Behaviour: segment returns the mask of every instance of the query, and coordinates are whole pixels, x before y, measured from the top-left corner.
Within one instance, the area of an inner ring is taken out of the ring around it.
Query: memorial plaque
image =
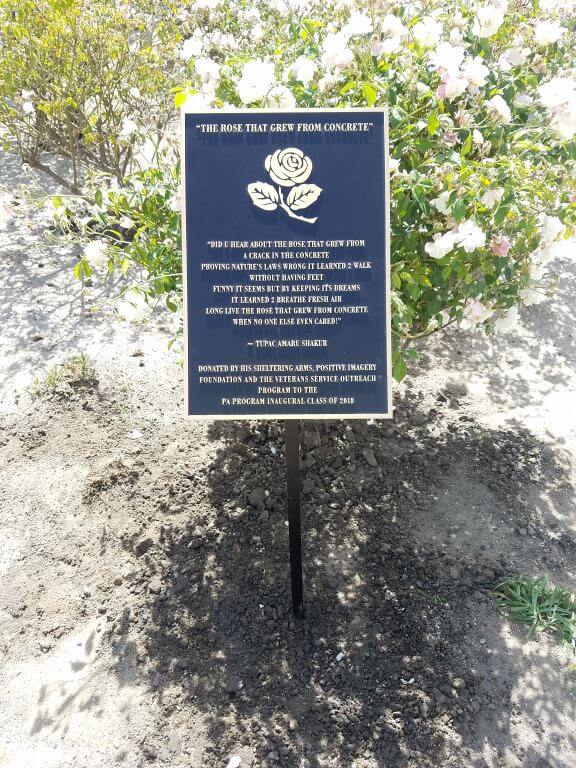
[[[312,109],[283,111],[255,110],[183,112],[183,251],[184,259],[186,404],[188,416],[232,419],[249,418],[295,419],[380,418],[391,416],[387,121],[385,109]]]

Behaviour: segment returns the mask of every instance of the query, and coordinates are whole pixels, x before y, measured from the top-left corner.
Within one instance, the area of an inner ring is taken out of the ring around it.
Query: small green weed
[[[539,631],[551,631],[561,642],[569,644],[576,653],[576,597],[566,589],[549,584],[547,575],[537,578],[517,577],[500,582],[494,590],[501,610],[512,621],[529,625],[527,639],[532,638]]]
[[[69,396],[76,391],[92,389],[98,384],[95,369],[86,355],[83,353],[69,358],[62,363],[54,366],[47,371],[43,376],[35,378],[28,390],[29,394],[34,398],[46,396],[55,396],[64,397]]]

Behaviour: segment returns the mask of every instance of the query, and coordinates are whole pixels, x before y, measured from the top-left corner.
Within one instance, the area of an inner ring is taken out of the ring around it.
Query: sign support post
[[[388,132],[386,108],[199,109],[192,100],[186,100],[182,112],[182,208],[185,404],[189,418],[233,420],[273,419],[284,422],[292,611],[297,619],[304,616],[300,474],[300,435],[302,420],[378,419],[391,417],[391,327]]]
[[[293,614],[298,618],[304,618],[303,595],[302,543],[301,526],[300,485],[300,424],[299,420],[285,420],[285,439],[286,470],[287,486],[287,511],[288,515],[292,602]]]

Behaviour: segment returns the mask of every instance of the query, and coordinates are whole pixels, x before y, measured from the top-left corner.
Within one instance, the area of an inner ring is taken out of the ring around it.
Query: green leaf
[[[422,187],[416,185],[412,190],[412,194],[417,203],[419,207],[422,211],[426,212],[428,208],[423,192]]]
[[[356,81],[349,81],[341,88],[340,93],[341,95],[345,95],[350,91],[356,88],[358,84]]]
[[[466,202],[461,198],[456,201],[454,205],[453,210],[454,217],[457,223],[460,223],[464,218],[466,214]]]
[[[369,107],[372,107],[376,101],[377,97],[377,91],[375,87],[369,83],[364,83],[362,89],[364,97]]]
[[[429,135],[434,135],[440,126],[440,121],[437,112],[432,112],[428,118],[427,124],[427,128]]]
[[[186,93],[183,91],[178,91],[174,96],[174,105],[176,109],[178,109],[183,105],[186,100]]]
[[[392,371],[394,379],[398,382],[401,382],[407,373],[407,365],[405,360],[401,353],[396,353],[396,358],[393,364],[393,369]]]
[[[460,155],[463,157],[467,155],[470,151],[472,147],[472,133],[468,131],[468,134],[465,140],[461,150]]]

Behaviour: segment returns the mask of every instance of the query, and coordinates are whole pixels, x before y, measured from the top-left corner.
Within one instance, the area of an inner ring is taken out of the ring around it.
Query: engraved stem
[[[303,221],[309,223],[314,223],[317,221],[317,217],[311,218],[307,218],[303,216],[298,215],[293,212],[285,202],[282,193],[281,187],[278,187],[279,196],[280,200],[280,207],[291,217],[295,219]]]

